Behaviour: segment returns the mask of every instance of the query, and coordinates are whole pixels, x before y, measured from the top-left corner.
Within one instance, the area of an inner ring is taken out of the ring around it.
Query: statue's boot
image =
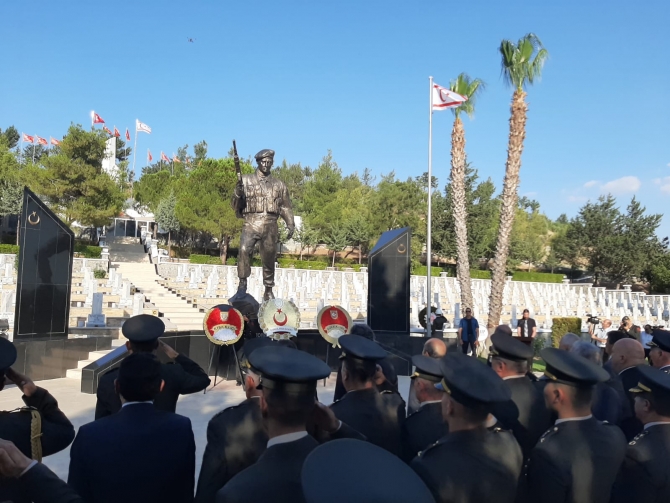
[[[240,278],[239,280],[238,289],[236,295],[237,296],[241,296],[247,293],[247,279],[245,278]]]
[[[265,290],[263,297],[263,300],[266,301],[275,298],[272,289],[272,287],[267,287],[266,285]]]

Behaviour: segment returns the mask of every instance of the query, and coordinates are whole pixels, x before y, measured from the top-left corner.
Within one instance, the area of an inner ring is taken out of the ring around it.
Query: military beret
[[[493,345],[491,352],[493,356],[499,356],[502,358],[514,361],[525,361],[533,356],[533,351],[529,346],[509,335],[496,333],[491,336],[491,340]]]
[[[448,393],[456,401],[467,407],[487,406],[491,407],[496,404],[510,400],[511,392],[502,379],[497,375],[493,369],[475,358],[464,355],[459,352],[448,354],[440,360],[440,364],[443,377],[441,382],[434,386]]]
[[[410,501],[414,503],[434,503],[434,499],[430,491],[415,471],[393,454],[371,443],[353,439],[339,439],[327,442],[314,449],[305,460],[302,469],[301,478],[304,497],[307,503],[358,503]]]
[[[267,157],[274,158],[275,153],[273,150],[269,149],[263,149],[256,154],[255,157],[256,160],[260,160]]]
[[[361,360],[376,361],[380,360],[386,357],[387,353],[380,345],[373,341],[359,335],[346,334],[339,337],[338,341],[343,351],[342,356]]]
[[[588,360],[577,354],[555,348],[546,348],[541,351],[540,355],[546,363],[545,374],[551,381],[578,387],[586,387],[593,386],[601,382],[607,381],[610,377],[607,371],[600,366]]]
[[[441,381],[442,377],[442,373],[439,359],[431,358],[424,355],[416,355],[412,357],[412,363],[415,367],[415,373],[410,377],[414,378],[417,377],[435,382]]]
[[[670,375],[656,368],[646,365],[638,365],[635,369],[638,374],[638,385],[628,390],[633,393],[650,393],[654,396],[670,403]]]
[[[670,352],[670,331],[658,329],[653,332],[652,341],[648,344],[653,347],[657,347],[663,351]]]
[[[326,363],[314,356],[302,351],[274,344],[256,349],[248,356],[250,365],[261,373],[261,386],[271,389],[280,389],[290,392],[304,392],[313,393],[318,380],[329,376],[331,372],[330,368]]]
[[[122,327],[122,334],[130,341],[136,343],[143,343],[155,341],[160,337],[164,335],[165,329],[165,324],[161,319],[155,316],[144,314],[134,316],[125,321]]]
[[[15,363],[17,359],[17,352],[16,348],[13,343],[8,340],[4,338],[0,337],[0,374],[11,367]]]

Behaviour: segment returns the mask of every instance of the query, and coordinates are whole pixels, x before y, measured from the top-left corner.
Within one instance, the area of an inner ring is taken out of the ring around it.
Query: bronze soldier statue
[[[294,230],[294,217],[287,187],[282,181],[271,176],[270,171],[273,164],[274,150],[264,149],[257,153],[255,157],[259,167],[254,174],[241,175],[233,194],[232,205],[238,218],[244,218],[238,261],[239,286],[235,297],[246,295],[247,281],[251,271],[250,262],[254,247],[258,242],[263,269],[263,282],[265,289],[263,300],[274,299],[272,289],[274,285],[275,265],[278,237],[278,226],[277,221],[280,216],[285,221],[288,231],[288,240],[292,237]]]

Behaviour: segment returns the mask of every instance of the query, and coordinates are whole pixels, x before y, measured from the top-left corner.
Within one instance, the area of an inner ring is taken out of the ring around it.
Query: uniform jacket
[[[370,442],[383,448],[396,455],[401,456],[401,428],[405,418],[405,405],[400,395],[390,392],[379,393],[376,388],[367,389],[347,392],[342,399],[332,404],[331,408],[337,418],[365,436]]]
[[[69,486],[44,465],[39,463],[17,480],[17,486],[24,500],[20,501],[30,501],[36,503],[84,503],[84,500]]]
[[[230,407],[217,414],[210,420],[207,430],[207,444],[203,458],[195,499],[196,503],[213,503],[217,492],[234,476],[257,461],[265,450],[268,439],[267,434],[263,427],[259,398],[250,398],[236,406]]]
[[[68,482],[82,497],[87,503],[187,503],[193,501],[195,462],[195,443],[190,419],[179,415],[158,410],[151,403],[129,404],[115,414],[81,427],[72,446]]]
[[[610,383],[618,394],[621,406],[621,416],[618,424],[628,441],[632,440],[634,437],[642,431],[643,425],[635,415],[634,408],[634,397],[629,390],[637,385],[638,381],[638,373],[633,367],[624,370]]]
[[[260,213],[267,213],[283,217],[288,227],[293,227],[294,223],[294,218],[289,195],[288,190],[284,182],[270,175],[266,177],[261,177],[257,171],[253,174],[248,174],[242,175],[242,179],[244,187],[244,193],[243,197],[239,197],[234,193],[232,201],[232,205],[238,217],[249,214]]]
[[[43,388],[38,387],[31,397],[22,396],[26,406],[35,408],[40,413],[42,422],[42,434],[41,439],[43,456],[47,456],[65,449],[74,439],[75,431],[72,424],[59,408],[56,399]],[[13,412],[0,411],[0,438],[13,442],[22,453],[28,457],[32,457],[31,438],[31,424],[32,420],[30,410],[26,408]],[[17,503],[31,500],[20,488],[16,480],[0,478],[0,501],[13,501]]]
[[[639,503],[655,503],[670,502],[670,424],[661,424],[648,427],[631,441],[627,447],[624,461],[613,488],[611,502],[616,503],[632,502]]]
[[[513,503],[516,495],[517,483],[522,467],[522,454],[518,444],[510,432],[497,428],[493,430],[473,430],[450,433],[431,447],[421,453],[412,461],[411,466],[432,492],[437,503]]]
[[[525,482],[527,490],[526,501],[530,502],[557,503],[609,503],[611,489],[624,458],[626,446],[625,439],[620,429],[615,426],[591,418],[584,420],[561,422],[548,430],[542,437],[532,452],[526,468]]]
[[[257,462],[232,478],[217,494],[215,503],[300,503],[305,501],[302,490],[301,477],[302,466],[309,453],[319,445],[315,439],[308,435],[298,440],[274,445],[266,449]]]
[[[162,377],[165,383],[164,388],[155,399],[154,404],[157,409],[169,412],[175,412],[178,398],[180,394],[190,394],[204,390],[212,382],[200,366],[185,356],[180,354],[176,358],[174,363],[162,364],[161,369]],[[97,390],[97,399],[95,415],[96,420],[118,412],[121,408],[121,402],[115,390],[114,382],[118,376],[118,368],[109,371],[101,377]]]
[[[503,380],[512,393],[511,400],[516,407],[501,407],[502,414],[494,411],[495,416],[504,428],[512,432],[520,446],[525,460],[529,456],[531,451],[541,436],[551,424],[550,414],[545,405],[543,394],[539,392],[538,388],[527,376]],[[513,408],[514,412],[518,411],[518,417],[514,417],[514,413],[510,412]]]
[[[448,425],[443,419],[441,407],[441,401],[422,404],[418,411],[408,415],[402,426],[402,459],[408,463],[417,456],[419,452],[424,450],[436,442],[448,433]]]

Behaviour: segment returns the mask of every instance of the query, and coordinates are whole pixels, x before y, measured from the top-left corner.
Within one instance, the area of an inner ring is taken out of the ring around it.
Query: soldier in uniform
[[[444,392],[442,398],[442,413],[449,426],[449,434],[422,452],[412,461],[411,466],[423,480],[432,492],[437,502],[480,503],[511,503],[515,500],[518,477],[521,472],[522,456],[519,445],[510,433],[499,428],[488,430],[486,424],[489,414],[494,406],[510,399],[511,393],[502,380],[491,368],[474,358],[467,357],[457,351],[446,355],[440,362],[442,381],[435,385]]]
[[[237,406],[229,407],[218,413],[210,420],[207,430],[207,444],[204,454],[195,499],[195,503],[214,503],[217,492],[234,476],[257,461],[266,448],[268,437],[263,425],[260,404],[261,389],[257,389],[260,384],[260,374],[248,364],[248,357],[257,349],[274,344],[272,340],[265,336],[247,340],[245,347],[244,367],[246,367],[245,386],[247,399]]]
[[[650,366],[641,366],[637,368],[639,383],[629,391],[635,394],[635,411],[637,416],[644,425],[644,430],[630,442],[627,448],[625,459],[612,490],[612,503],[661,503],[670,501],[670,465],[667,461],[670,457],[670,375]]]
[[[340,337],[339,342],[343,351],[341,357],[342,361],[341,376],[346,393],[342,398],[331,405],[332,410],[338,418],[366,436],[369,441],[400,457],[401,451],[401,427],[406,415],[404,402],[399,394],[388,391],[379,392],[374,382],[378,362],[386,357],[386,351],[373,341],[358,335],[347,334]]]
[[[165,333],[165,326],[161,318],[149,315],[143,314],[132,317],[122,325],[122,333],[127,338],[126,347],[130,353],[156,353],[159,347],[172,362],[161,365],[162,380],[166,383],[154,402],[156,409],[175,413],[178,397],[182,394],[189,394],[204,390],[210,383],[210,379],[202,368],[185,356],[178,353],[168,345],[158,340]],[[115,390],[114,382],[118,377],[118,367],[109,371],[102,376],[98,385],[95,418],[97,420],[115,413],[121,409],[121,401]]]
[[[654,330],[652,340],[649,344],[651,348],[649,354],[649,361],[652,366],[670,375],[670,331],[662,330]]]
[[[304,501],[300,477],[303,463],[308,454],[319,445],[317,440],[307,433],[307,423],[313,418],[322,430],[335,436],[346,436],[351,432],[352,437],[362,438],[329,413],[329,409],[315,401],[317,382],[330,374],[329,366],[317,358],[304,352],[276,345],[255,349],[248,357],[251,367],[260,371],[262,392],[260,399],[260,409],[268,434],[267,448],[255,463],[233,477],[216,495],[216,503],[265,503],[270,501],[278,503],[299,503]]]
[[[555,425],[546,432],[532,451],[526,468],[527,502],[555,503],[578,502],[605,503],[610,501],[610,492],[620,466],[624,458],[626,445],[624,436],[618,427],[596,420],[591,414],[591,403],[595,385],[610,378],[606,370],[578,355],[555,348],[546,348],[540,353],[546,364],[545,375],[549,378],[544,389],[545,404],[558,415]]]
[[[435,384],[441,381],[442,377],[439,360],[422,355],[415,355],[412,359],[415,371],[411,378],[414,391],[420,405],[416,412],[409,414],[402,427],[402,459],[409,463],[418,453],[437,441],[448,433],[448,424],[443,420],[441,403],[442,392],[435,388]]]
[[[23,400],[27,407],[11,411],[0,411],[0,439],[12,442],[25,456],[40,460],[42,456],[47,456],[63,450],[72,443],[75,433],[73,425],[59,408],[56,399],[46,390],[37,386],[27,377],[15,371],[10,367],[16,362],[17,352],[13,343],[0,337],[0,391],[9,383],[16,384],[23,393]],[[25,501],[14,481],[0,482],[0,501],[14,501],[18,503]]]
[[[242,181],[237,184],[233,195],[232,204],[238,218],[243,218],[244,222],[241,236],[238,263],[238,272],[239,282],[237,296],[245,295],[247,287],[247,279],[251,274],[250,262],[254,247],[258,242],[263,268],[263,282],[265,289],[263,300],[274,298],[272,290],[274,286],[275,264],[278,239],[278,227],[277,220],[280,216],[284,221],[288,230],[288,240],[292,237],[295,228],[293,213],[287,187],[282,181],[272,177],[270,173],[275,152],[267,148],[258,152],[255,157],[258,167],[255,173],[242,175]]]
[[[503,427],[512,431],[520,446],[525,460],[529,456],[530,452],[542,434],[551,424],[550,415],[544,404],[544,398],[537,386],[527,376],[529,358],[533,357],[533,350],[527,345],[515,338],[502,334],[494,334],[491,338],[492,345],[491,354],[491,367],[503,380],[511,392],[511,400],[516,407],[511,409],[506,403],[495,409],[494,414]],[[512,414],[507,412],[514,409]]]

